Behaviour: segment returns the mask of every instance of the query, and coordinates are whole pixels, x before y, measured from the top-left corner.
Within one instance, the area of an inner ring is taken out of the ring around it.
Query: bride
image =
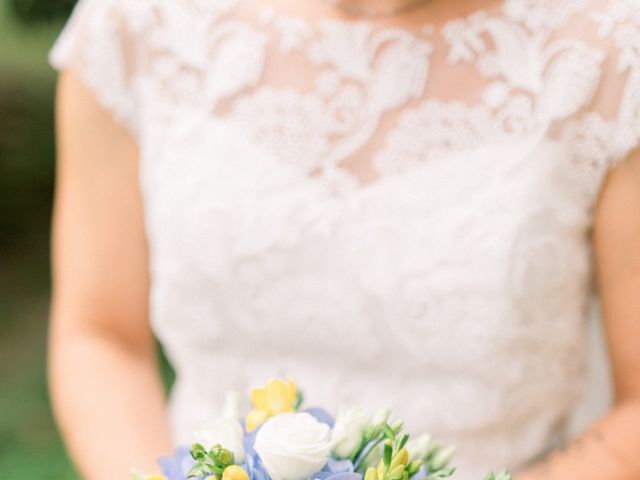
[[[640,6],[624,0],[82,0],[51,53],[51,63],[61,71],[58,100],[58,171],[53,233],[54,289],[50,346],[50,371],[54,409],[72,457],[86,479],[124,479],[130,464],[152,472],[154,459],[187,441],[197,424],[216,414],[227,390],[244,391],[274,376],[292,375],[311,402],[335,408],[341,403],[390,408],[412,429],[458,445],[459,480],[478,479],[491,468],[511,467],[519,480],[640,479],[640,152]],[[616,396],[611,410],[576,439],[568,439],[567,421],[582,396],[585,373],[586,306],[594,294],[601,302]],[[155,366],[154,335],[160,340],[178,377],[167,405]]]

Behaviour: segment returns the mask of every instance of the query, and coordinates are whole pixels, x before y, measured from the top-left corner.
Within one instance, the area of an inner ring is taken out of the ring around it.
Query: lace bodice
[[[261,3],[257,0],[82,0],[51,54],[53,66],[75,70],[105,108],[127,127],[139,146],[141,178],[150,251],[152,325],[176,370],[177,380],[171,399],[171,418],[176,441],[190,441],[190,431],[217,410],[226,389],[244,390],[274,375],[292,374],[312,402],[333,408],[340,402],[392,407],[414,432],[427,431],[459,446],[460,480],[478,479],[492,466],[517,468],[564,434],[567,417],[581,394],[585,364],[584,329],[593,271],[589,238],[593,207],[607,171],[626,156],[640,137],[640,8],[622,0],[487,0],[486,8],[433,25],[419,14],[404,22],[355,21],[328,14],[307,17],[285,2]]]

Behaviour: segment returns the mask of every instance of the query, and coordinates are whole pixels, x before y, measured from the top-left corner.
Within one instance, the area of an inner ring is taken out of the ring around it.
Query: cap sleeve
[[[49,53],[49,63],[57,70],[70,70],[77,74],[88,88],[93,92],[99,104],[111,113],[116,120],[124,125],[137,140],[138,127],[134,83],[135,60],[133,44],[126,25],[122,0],[79,0],[71,16]]]
[[[595,23],[597,34],[607,47],[607,57],[601,86],[594,109],[600,112],[600,116],[608,120],[611,126],[610,139],[610,153],[607,168],[614,167],[627,158],[630,152],[638,148],[640,141],[640,3],[630,0],[611,0],[600,10],[592,13],[592,19]]]
[[[591,100],[575,113],[560,123],[560,137],[570,153],[567,166],[572,185],[591,209],[596,203],[607,173],[626,159],[640,145],[640,3],[632,0],[593,0],[592,6],[573,30],[580,40],[601,54],[602,60]]]

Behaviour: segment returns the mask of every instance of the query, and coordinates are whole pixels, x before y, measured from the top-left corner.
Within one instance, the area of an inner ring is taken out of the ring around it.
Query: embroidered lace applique
[[[479,478],[492,466],[518,468],[563,434],[566,420],[581,395],[585,364],[584,327],[593,271],[588,237],[594,205],[606,174],[636,146],[640,135],[640,7],[624,0],[506,0],[440,26],[398,27],[332,18],[307,19],[245,0],[82,0],[51,54],[53,65],[76,71],[106,109],[128,128],[140,147],[140,170],[150,251],[152,325],[178,373],[170,407],[176,441],[188,442],[196,424],[214,414],[226,389],[244,390],[268,377],[290,373],[305,389],[308,398],[330,407],[340,400],[376,408],[388,404],[414,428],[459,445],[460,480]],[[213,381],[203,386],[203,370]]]

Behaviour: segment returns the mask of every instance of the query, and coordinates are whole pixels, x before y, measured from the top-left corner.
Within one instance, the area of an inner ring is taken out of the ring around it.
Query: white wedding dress
[[[480,479],[490,468],[519,467],[565,435],[567,420],[582,394],[584,382],[586,309],[593,290],[593,262],[589,238],[595,202],[606,173],[626,156],[640,138],[640,7],[623,0],[503,0],[438,27],[421,20],[402,26],[328,16],[306,18],[302,13],[256,0],[82,0],[50,55],[54,67],[74,70],[115,118],[127,127],[139,145],[141,177],[150,250],[151,323],[178,374],[171,400],[171,421],[177,442],[190,442],[192,429],[216,412],[229,388],[243,392],[273,376],[291,375],[304,391],[307,403],[335,410],[339,403],[360,404],[372,410],[388,404],[413,433],[425,432],[459,446],[459,480]]]

